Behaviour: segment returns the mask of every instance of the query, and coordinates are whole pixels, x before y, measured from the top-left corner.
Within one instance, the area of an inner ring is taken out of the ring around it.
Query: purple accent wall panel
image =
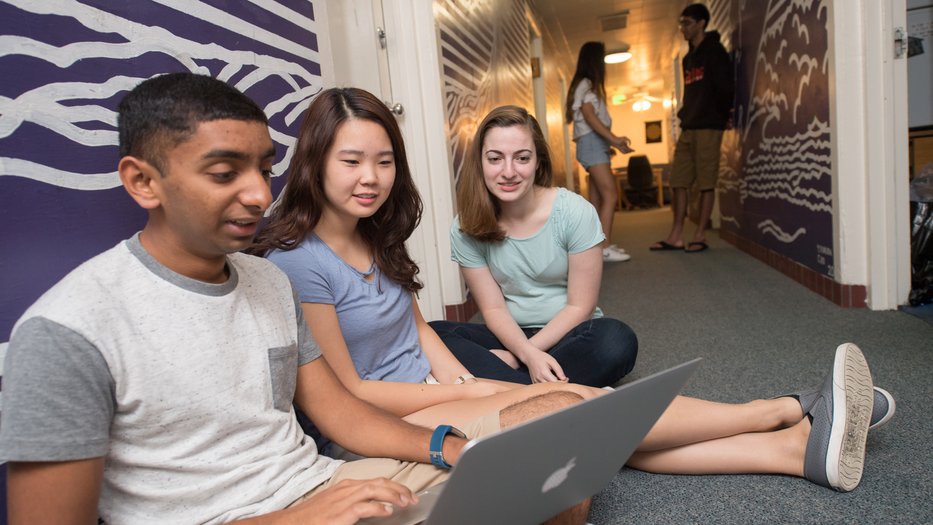
[[[731,39],[735,49],[737,88],[734,128],[725,134],[719,187],[722,228],[792,259],[824,275],[833,277],[832,176],[830,138],[828,60],[828,17],[826,1],[776,3],[755,2],[733,3],[736,28]]]
[[[312,96],[322,89],[318,42],[319,31],[314,6],[319,0],[268,0],[253,3],[218,0],[136,0],[127,3],[104,0],[0,0],[0,155],[0,343],[7,341],[14,322],[37,297],[77,265],[140,230],[147,217],[121,188],[115,170],[118,159],[115,107],[124,94],[140,81],[165,72],[187,71],[212,75],[235,86],[258,102],[268,115],[277,152],[273,190],[280,191],[302,114]]]

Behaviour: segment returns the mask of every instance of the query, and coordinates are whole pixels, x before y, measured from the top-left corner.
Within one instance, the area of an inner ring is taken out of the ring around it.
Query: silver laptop
[[[358,523],[386,525],[474,525],[480,523],[537,524],[601,491],[618,472],[697,367],[700,359],[696,359],[625,385],[608,394],[526,422],[468,443],[446,482],[419,493],[419,504],[396,510],[390,516],[364,519]]]

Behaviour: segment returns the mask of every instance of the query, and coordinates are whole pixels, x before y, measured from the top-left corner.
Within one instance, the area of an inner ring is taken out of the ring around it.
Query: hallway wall
[[[7,40],[0,61],[0,233],[0,351],[5,346],[14,322],[36,298],[77,265],[142,228],[147,215],[124,193],[115,170],[118,159],[115,107],[124,94],[141,80],[164,72],[189,71],[216,76],[238,87],[266,109],[277,150],[274,189],[281,189],[302,110],[323,85],[316,6],[321,0],[281,0],[271,5],[191,3],[181,10],[150,0],[110,3],[63,0],[47,2],[0,0],[0,32]]]
[[[447,134],[454,180],[458,179],[465,152],[479,123],[490,110],[500,105],[511,104],[522,106],[534,113],[532,89],[530,13],[525,0],[477,0],[470,2],[451,0],[435,0],[434,8],[442,65],[442,76]],[[562,76],[569,83],[565,65],[558,63],[554,50],[554,35],[543,34],[544,60],[541,68],[545,86],[547,133],[555,169],[555,184],[563,185],[567,175],[560,160],[564,158],[560,80]]]
[[[786,257],[828,277],[834,276],[832,189],[832,164],[830,144],[828,15],[825,1],[782,3],[771,10],[762,2],[746,2],[739,10],[739,2],[733,1],[730,11],[733,51],[737,84],[734,120],[735,128],[725,134],[719,188],[722,229]]]
[[[454,179],[458,179],[465,155],[477,126],[488,111],[499,105],[512,104],[532,108],[529,33],[525,18],[523,2],[510,0],[487,0],[465,3],[454,0],[435,0],[435,17],[438,28],[448,143],[451,153]]]

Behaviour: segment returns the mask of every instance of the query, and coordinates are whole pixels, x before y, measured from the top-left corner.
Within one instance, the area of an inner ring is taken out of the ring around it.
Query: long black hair
[[[592,41],[582,45],[580,49],[575,73],[568,89],[565,111],[565,120],[569,123],[573,121],[573,112],[574,93],[581,80],[589,79],[597,95],[601,100],[605,101],[606,97],[604,84],[606,71],[604,59],[605,55],[605,46],[602,42]]]
[[[312,232],[320,220],[326,201],[323,183],[326,160],[339,128],[348,120],[361,119],[375,122],[385,129],[392,145],[396,171],[395,179],[387,200],[374,215],[360,220],[357,228],[373,254],[374,261],[383,274],[411,292],[416,292],[424,286],[415,278],[419,270],[407,251],[405,243],[420,221],[423,205],[412,178],[400,129],[394,117],[383,102],[365,90],[354,88],[331,88],[318,95],[307,111],[299,132],[294,155],[290,162],[288,183],[266,226],[258,235],[248,252],[257,255],[264,255],[272,249],[292,250]]]

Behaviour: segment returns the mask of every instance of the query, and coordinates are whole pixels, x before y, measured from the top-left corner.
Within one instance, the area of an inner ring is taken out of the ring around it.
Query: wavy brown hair
[[[594,41],[584,43],[580,48],[575,73],[569,86],[565,110],[565,119],[567,123],[573,122],[573,107],[575,90],[582,79],[589,79],[593,88],[600,100],[605,101],[606,97],[604,82],[606,73],[605,56],[605,43]]]
[[[461,231],[479,240],[487,242],[496,242],[505,239],[505,233],[497,223],[501,212],[498,202],[486,187],[483,168],[483,151],[486,134],[492,129],[519,126],[528,130],[532,137],[535,150],[536,167],[534,181],[535,186],[550,187],[552,179],[552,165],[548,144],[538,123],[525,109],[517,106],[502,106],[492,110],[480,124],[474,136],[463,165],[457,187],[457,205]]]
[[[294,153],[289,166],[288,182],[264,229],[259,233],[248,252],[257,255],[266,255],[271,249],[290,250],[298,246],[314,229],[320,220],[326,200],[323,184],[326,161],[338,130],[346,121],[353,119],[369,120],[380,125],[388,134],[392,147],[396,171],[395,179],[388,198],[375,214],[359,221],[357,229],[371,250],[375,263],[383,274],[411,292],[416,292],[423,287],[416,276],[419,270],[407,251],[405,243],[420,221],[423,205],[411,175],[402,136],[396,120],[384,103],[368,92],[357,88],[333,88],[324,91],[316,97],[308,109],[301,125]]]

